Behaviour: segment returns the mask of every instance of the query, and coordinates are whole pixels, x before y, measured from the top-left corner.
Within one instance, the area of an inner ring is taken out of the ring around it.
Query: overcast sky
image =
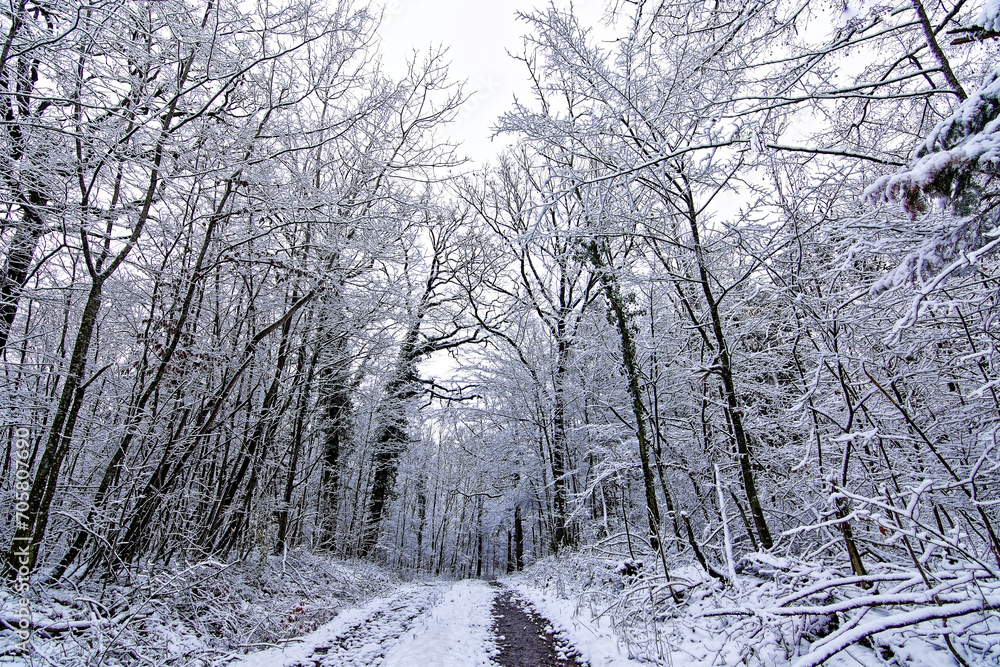
[[[464,152],[477,162],[491,160],[503,140],[490,142],[490,128],[500,114],[509,108],[514,94],[522,98],[530,96],[524,65],[511,59],[505,51],[521,52],[521,35],[527,33],[527,25],[516,18],[517,10],[529,11],[535,6],[547,6],[547,0],[498,0],[479,2],[464,0],[384,0],[386,6],[381,30],[383,55],[390,71],[399,74],[414,49],[425,53],[432,46],[447,46],[453,79],[468,80],[466,92],[475,92],[461,113],[458,122],[450,131],[464,143]],[[598,25],[603,14],[604,0],[576,0],[572,5],[584,25]],[[556,0],[556,6],[569,7],[569,0]]]

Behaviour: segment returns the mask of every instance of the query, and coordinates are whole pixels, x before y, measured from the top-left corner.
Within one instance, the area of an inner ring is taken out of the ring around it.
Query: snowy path
[[[491,665],[489,653],[494,649],[490,639],[492,619],[489,612],[494,593],[484,582],[463,581],[453,584],[412,584],[404,587],[391,596],[374,600],[363,607],[343,612],[332,621],[294,644],[254,654],[232,663],[229,667],[404,667],[408,665],[423,666],[487,667]]]
[[[575,649],[569,646],[563,633],[558,633],[551,623],[526,604],[524,600],[511,589],[498,593],[493,608],[495,641],[499,650],[493,659],[501,667],[515,667],[543,665],[547,667],[566,667],[584,665],[584,661]]]
[[[554,667],[591,664],[595,667],[635,665],[629,660],[592,650],[591,642],[580,642],[573,629],[578,623],[527,601],[523,593],[472,580],[453,583],[427,583],[406,585],[390,596],[373,600],[363,607],[343,612],[328,624],[290,645],[253,654],[231,663],[228,667]],[[585,644],[582,654],[569,643]],[[600,648],[607,649],[615,644],[613,639]],[[590,630],[590,640],[597,636]]]

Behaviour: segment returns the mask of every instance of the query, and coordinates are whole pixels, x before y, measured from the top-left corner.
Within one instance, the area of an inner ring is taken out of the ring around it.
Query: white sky
[[[474,93],[460,113],[458,120],[448,131],[454,139],[464,142],[462,151],[478,164],[491,160],[503,143],[503,138],[490,142],[491,127],[499,115],[508,109],[515,94],[521,99],[530,100],[530,90],[524,65],[510,58],[505,50],[521,53],[521,37],[529,27],[514,16],[518,10],[527,12],[547,5],[547,0],[489,0],[477,2],[468,0],[385,0],[385,11],[381,29],[383,58],[389,72],[399,75],[403,74],[407,57],[411,57],[414,49],[424,53],[432,46],[448,47],[447,60],[451,60],[451,78],[467,81],[466,92]],[[576,14],[584,25],[598,26],[604,13],[604,0],[576,0],[572,3]],[[555,0],[556,7],[569,7],[569,0]]]

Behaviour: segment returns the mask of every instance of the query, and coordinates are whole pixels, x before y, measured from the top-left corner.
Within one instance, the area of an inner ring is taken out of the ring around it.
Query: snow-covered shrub
[[[922,570],[888,562],[872,566],[867,577],[858,577],[831,560],[799,558],[752,553],[740,560],[736,581],[723,583],[706,575],[697,565],[678,563],[666,578],[653,560],[633,574],[623,574],[622,561],[591,550],[542,560],[515,578],[517,584],[575,601],[575,615],[595,627],[608,618],[620,643],[630,657],[660,665],[731,665],[812,667],[838,655],[853,664],[878,665],[960,664],[956,654],[968,665],[995,665],[1000,658],[1000,585],[994,572],[972,562],[955,560],[927,561]]]
[[[150,569],[140,572],[128,585],[91,582],[80,588],[52,587],[41,589],[33,600],[33,653],[61,665],[179,665],[190,666],[223,664],[235,655],[281,643],[311,631],[333,618],[344,607],[383,593],[400,583],[395,576],[371,564],[336,561],[303,551],[291,551],[286,558],[271,556],[257,562],[250,561],[228,564],[206,561],[168,570]],[[16,638],[7,630],[0,632],[0,654],[12,655]],[[0,615],[11,618],[14,599],[5,591],[0,589]]]

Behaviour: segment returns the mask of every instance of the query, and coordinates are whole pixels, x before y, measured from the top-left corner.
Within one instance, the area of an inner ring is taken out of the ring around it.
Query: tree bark
[[[38,243],[44,231],[44,223],[32,208],[25,208],[21,223],[18,227],[12,240],[3,273],[0,277],[0,356],[4,354],[13,323],[16,317],[21,291],[26,281],[31,261]]]
[[[278,514],[278,526],[275,553],[280,554],[284,552],[287,546],[290,509],[300,454],[302,447],[303,434],[309,410],[309,392],[312,382],[317,355],[314,353],[308,363],[308,369],[303,380],[305,352],[301,351],[296,371],[296,377],[300,385],[296,417],[293,427],[290,449],[290,458],[281,500],[282,504]]]
[[[419,395],[417,388],[414,365],[415,361],[411,352],[402,353],[396,374],[386,388],[385,406],[380,415],[383,422],[377,430],[375,439],[374,474],[364,524],[359,556],[363,558],[370,557],[378,541],[381,524],[395,485],[399,459],[409,442],[408,424],[406,413],[408,403]]]
[[[322,549],[335,550],[338,526],[339,498],[341,482],[340,477],[341,455],[350,438],[351,428],[351,388],[353,384],[347,366],[345,337],[341,336],[332,345],[334,356],[320,372],[319,389],[319,400],[325,422],[323,429],[321,487],[321,501],[319,523],[320,534],[319,545]]]
[[[722,326],[722,320],[717,302],[712,291],[698,226],[696,208],[692,194],[688,190],[685,194],[687,206],[687,216],[692,237],[693,246],[699,273],[699,279],[711,319],[712,327],[718,353],[717,364],[717,371],[722,381],[729,416],[737,451],[737,456],[745,491],[759,539],[764,549],[770,549],[774,544],[764,516],[762,506],[759,500],[752,468],[750,443],[742,422],[742,410],[737,396],[727,341]]]
[[[568,371],[569,344],[565,339],[565,331],[560,331],[561,335],[557,343],[557,362],[553,384],[553,431],[551,464],[553,480],[554,527],[552,541],[553,551],[572,546],[574,542],[571,529],[567,522],[568,510],[568,498],[566,461],[568,454],[568,441],[566,423],[566,411],[565,382]]]
[[[514,564],[516,571],[522,571],[524,566],[524,537],[522,513],[520,505],[515,505],[514,516]]]
[[[623,365],[625,372],[636,426],[646,503],[650,543],[655,552],[660,550],[659,528],[660,516],[656,495],[654,475],[652,470],[650,446],[646,428],[646,411],[642,398],[636,350],[628,314],[615,276],[602,255],[605,251],[596,241],[590,241],[589,246],[589,254],[592,262],[596,269],[619,334]]]
[[[21,566],[27,566],[30,572],[34,570],[49,517],[50,506],[58,480],[59,470],[68,451],[73,429],[83,396],[81,383],[102,300],[103,277],[96,277],[93,281],[87,299],[76,338],[68,370],[58,404],[52,420],[47,441],[36,470],[29,497],[26,518],[17,522],[7,560],[9,575],[13,576]]]

